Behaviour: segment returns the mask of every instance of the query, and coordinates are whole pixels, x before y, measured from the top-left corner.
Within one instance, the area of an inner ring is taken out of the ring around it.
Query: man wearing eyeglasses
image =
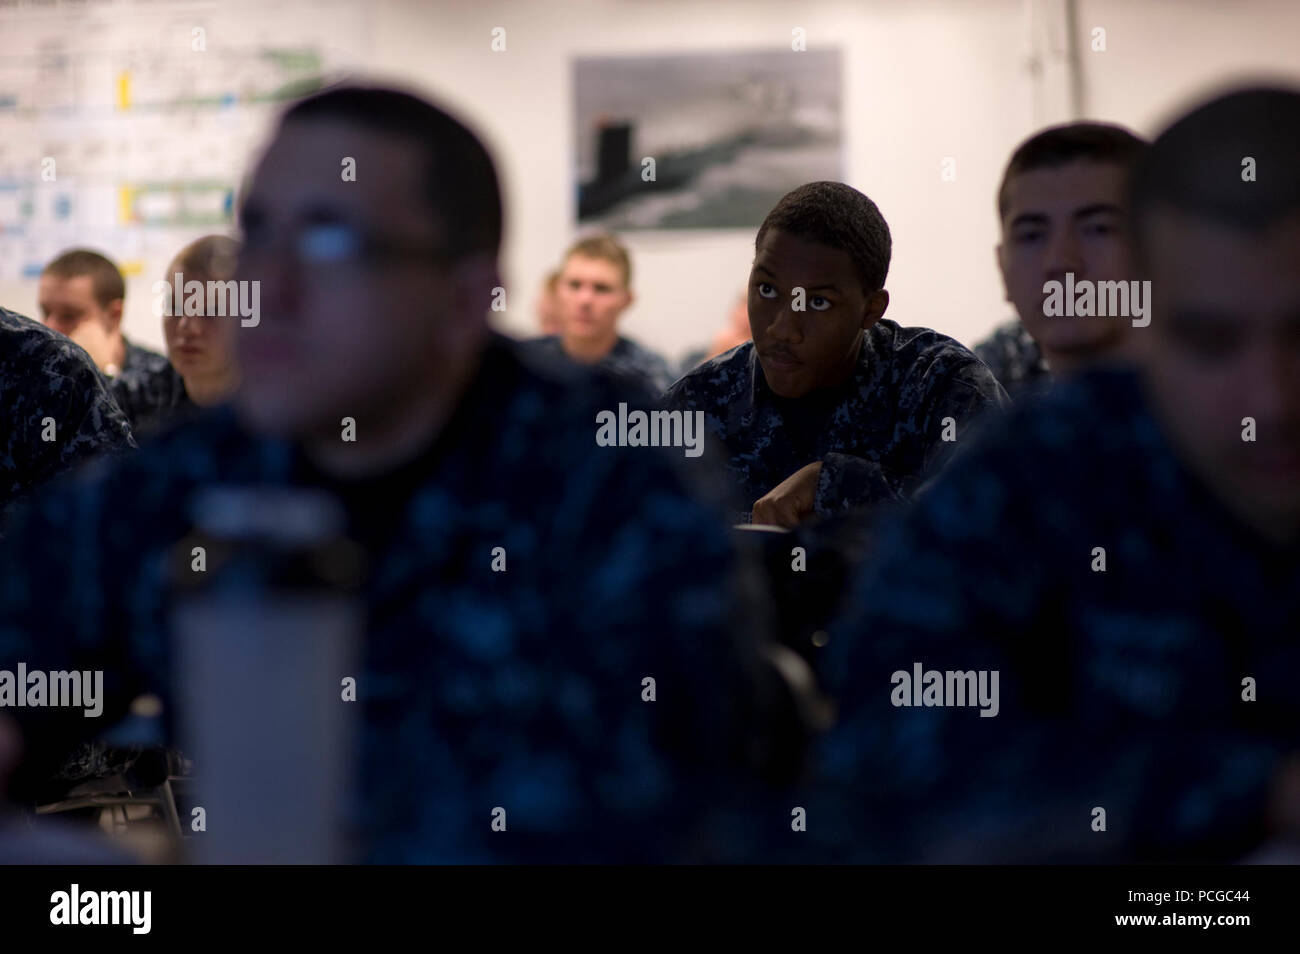
[[[192,505],[205,488],[227,484],[324,489],[342,502],[348,536],[366,552],[362,662],[332,685],[352,683],[359,746],[358,856],[372,861],[643,861],[684,857],[681,837],[712,803],[695,797],[714,766],[764,747],[738,735],[753,720],[753,674],[763,669],[753,627],[733,627],[727,589],[735,569],[720,512],[689,494],[668,450],[596,446],[595,415],[627,399],[616,380],[579,368],[545,371],[519,359],[513,345],[488,330],[485,318],[498,275],[503,210],[491,158],[469,130],[430,103],[392,90],[348,87],[327,91],[291,107],[257,166],[241,209],[244,236],[235,278],[260,283],[261,321],[234,332],[242,377],[231,407],[208,412],[100,480],[46,499],[20,528],[0,570],[0,659],[48,660],[62,670],[89,654],[105,669],[105,722],[142,690],[175,702],[176,655],[162,572],[165,554],[190,531]],[[49,749],[90,727],[48,712],[28,750]],[[49,591],[65,563],[81,564],[93,553],[96,567],[58,600]]]

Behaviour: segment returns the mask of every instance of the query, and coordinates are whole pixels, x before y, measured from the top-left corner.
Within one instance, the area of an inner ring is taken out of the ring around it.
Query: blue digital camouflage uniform
[[[646,390],[651,396],[658,398],[674,380],[673,372],[664,358],[628,338],[620,336],[610,353],[596,365],[601,368]],[[525,343],[528,348],[535,349],[537,353],[555,359],[568,360],[558,335],[552,335],[529,340]]]
[[[679,363],[676,372],[676,378],[679,378],[689,373],[703,363],[709,356],[708,348],[695,348],[685,354]]]
[[[111,393],[126,415],[136,436],[151,434],[166,423],[177,409],[188,403],[182,379],[165,356],[125,341],[126,357],[119,372],[108,380]]]
[[[1018,319],[1000,325],[985,339],[974,347],[974,352],[989,368],[1014,402],[1042,391],[1051,380],[1050,372],[1037,344]]]
[[[723,450],[710,441],[705,456],[722,453],[733,486],[738,520],[748,522],[751,505],[799,469],[817,460],[823,461],[815,505],[816,515],[824,517],[907,497],[966,434],[967,427],[986,410],[1001,407],[1007,398],[988,370],[959,342],[929,329],[904,327],[884,318],[864,334],[858,362],[850,378],[837,390],[788,401],[775,395],[768,386],[752,341],[711,359],[672,385],[663,401],[670,410],[704,411],[710,437],[722,440]],[[945,418],[953,418],[952,441],[944,441]]]
[[[432,450],[396,478],[331,487],[349,504],[351,536],[365,543],[374,561],[363,592],[369,621],[355,712],[361,721],[361,792],[356,811],[366,860],[387,862],[568,861],[652,861],[696,856],[690,830],[712,802],[704,795],[747,721],[743,703],[758,627],[732,627],[729,581],[736,569],[719,510],[692,497],[671,450],[597,447],[596,413],[628,399],[609,377],[574,367],[565,379],[495,338],[471,389]],[[24,659],[31,669],[105,669],[105,727],[142,691],[153,690],[173,712],[174,648],[169,635],[163,553],[189,530],[188,505],[199,488],[216,484],[313,485],[313,470],[289,445],[251,438],[223,408],[163,434],[130,458],[49,491],[24,513],[0,554],[0,668]],[[56,748],[89,730],[79,711],[11,709],[27,722],[29,745]],[[491,831],[492,810],[507,808],[508,831]],[[645,676],[657,679],[657,702],[642,702]],[[506,572],[492,571],[495,547],[505,548]]]
[[[16,313],[0,308],[0,407],[4,416],[0,423],[0,532],[4,525],[4,515],[13,503],[57,474],[106,452],[119,451],[134,447],[128,422],[110,397],[103,380],[85,352],[66,337]],[[54,431],[47,429],[46,418],[53,418]],[[54,440],[43,439],[50,433]]]
[[[820,782],[804,794],[820,855],[876,862],[1227,860],[1242,857],[1261,836],[1265,787],[1280,755],[1300,749],[1300,546],[1273,548],[1243,529],[1176,460],[1144,402],[1139,381],[1131,372],[1095,370],[1046,393],[1041,406],[1021,406],[952,463],[910,511],[882,526],[875,555],[854,589],[846,618],[831,630],[822,672],[841,703],[841,720],[819,751]],[[977,709],[893,706],[893,672],[999,670],[1000,712],[983,718]],[[1245,678],[1257,679],[1258,702],[1243,701]],[[1106,810],[1106,831],[1093,831],[1095,807]]]

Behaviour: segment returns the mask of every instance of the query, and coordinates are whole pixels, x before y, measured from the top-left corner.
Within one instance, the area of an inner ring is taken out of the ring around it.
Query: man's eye
[[[240,218],[239,223],[241,234],[245,237],[253,235],[260,235],[266,231],[266,217],[258,211],[246,209]]]
[[[1283,342],[1290,347],[1300,347],[1300,321],[1292,321],[1283,329]]]
[[[1176,338],[1182,346],[1196,358],[1205,361],[1222,361],[1231,357],[1239,348],[1241,342],[1239,337],[1221,329],[1204,328],[1180,329],[1176,332]]]
[[[766,282],[760,282],[757,287],[760,297],[769,299],[777,297],[777,295],[775,287]]]
[[[1035,243],[1043,239],[1046,233],[1040,229],[1014,233],[1013,240],[1016,244],[1023,245]]]
[[[820,296],[815,296],[809,300],[810,307],[816,311],[824,311],[829,309],[832,304],[828,299]]]
[[[240,251],[261,249],[266,247],[269,241],[267,230],[260,225],[244,226],[241,233],[240,242]]]
[[[1185,343],[1192,355],[1201,361],[1210,362],[1223,362],[1230,359],[1238,349],[1233,342],[1198,340]]]
[[[298,245],[301,259],[306,262],[325,263],[335,263],[349,260],[360,254],[361,240],[353,229],[341,225],[318,225],[306,230],[301,234]]]
[[[1101,236],[1115,234],[1118,230],[1112,225],[1108,223],[1100,223],[1088,226],[1083,230],[1085,235],[1094,236]]]

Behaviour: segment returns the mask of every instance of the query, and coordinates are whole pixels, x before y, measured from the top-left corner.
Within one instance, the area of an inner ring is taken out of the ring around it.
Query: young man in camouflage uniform
[[[566,253],[554,285],[554,300],[559,328],[556,334],[528,341],[527,348],[551,359],[596,366],[644,390],[648,397],[657,399],[674,379],[666,359],[618,332],[618,320],[634,300],[631,285],[631,259],[625,247],[611,235],[602,233],[579,239]]]
[[[996,254],[1008,301],[1014,305],[1019,319],[1001,326],[974,349],[1014,400],[1042,391],[1054,374],[1067,374],[1089,364],[1122,356],[1130,343],[1123,323],[1102,318],[1045,316],[1043,285],[1073,272],[1076,280],[1126,281],[1134,278],[1125,194],[1126,177],[1147,144],[1122,127],[1097,123],[1075,123],[1042,130],[1020,145],[1012,155],[997,194],[1001,237]]]
[[[133,428],[150,424],[163,408],[172,407],[181,388],[180,379],[164,356],[128,341],[121,329],[126,285],[118,268],[103,255],[86,249],[73,249],[59,255],[44,268],[39,285],[39,303],[44,323],[84,347],[106,378],[114,399],[122,409]]]
[[[884,286],[892,249],[888,227],[873,201],[841,182],[814,182],[790,192],[770,211],[757,234],[747,302],[753,340],[701,365],[674,384],[664,399],[667,408],[704,413],[710,435],[720,441],[709,450],[725,459],[741,520],[791,527],[814,515],[826,516],[907,497],[985,409],[997,407],[1006,397],[987,369],[962,344],[929,329],[903,327],[883,317],[890,298]]]
[[[988,367],[1014,401],[1032,394],[1045,387],[1051,379],[1047,364],[1038,345],[1020,320],[1016,319],[1000,325],[986,338],[974,347],[974,352]]]

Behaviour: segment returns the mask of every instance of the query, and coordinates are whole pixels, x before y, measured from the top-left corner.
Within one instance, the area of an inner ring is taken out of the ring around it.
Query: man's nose
[[[799,318],[789,302],[778,305],[772,321],[768,326],[766,336],[769,340],[785,343],[796,343],[802,340],[802,330]]]
[[[1044,259],[1045,278],[1049,280],[1062,280],[1067,272],[1072,273],[1078,278],[1085,278],[1085,267],[1080,244],[1073,228],[1065,227],[1050,232]]]
[[[277,321],[292,320],[297,314],[303,300],[304,282],[303,269],[294,256],[285,247],[281,246],[257,257],[255,261],[246,258],[239,261],[234,278],[240,281],[256,281],[260,283],[260,309],[264,312],[275,316]]]

